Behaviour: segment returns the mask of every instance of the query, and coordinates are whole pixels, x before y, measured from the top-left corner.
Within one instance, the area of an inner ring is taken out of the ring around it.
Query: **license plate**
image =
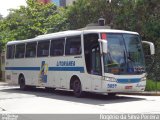
[[[125,89],[132,89],[132,86],[125,86]]]

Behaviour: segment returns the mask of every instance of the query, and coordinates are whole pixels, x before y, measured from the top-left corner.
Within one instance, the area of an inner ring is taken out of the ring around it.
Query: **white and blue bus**
[[[144,91],[146,83],[146,70],[145,66],[144,53],[142,47],[142,42],[140,37],[137,32],[133,32],[120,30],[106,29],[92,29],[88,30],[73,30],[42,35],[31,39],[15,41],[8,42],[6,46],[6,64],[5,68],[6,72],[5,76],[7,82],[14,84],[19,84],[21,89],[25,89],[32,86],[43,87],[50,89],[56,89],[73,90],[76,97],[81,97],[85,91],[88,92],[105,93],[109,95],[113,95],[120,92],[129,92]],[[145,41],[143,42],[146,43],[150,46],[152,56],[155,52],[153,43]]]

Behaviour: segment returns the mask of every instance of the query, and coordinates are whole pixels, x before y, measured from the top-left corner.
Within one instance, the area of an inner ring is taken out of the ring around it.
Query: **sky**
[[[58,6],[59,6],[59,0],[51,0]]]
[[[0,0],[0,14],[4,17],[6,17],[7,16],[9,12],[8,9],[13,8],[15,9],[22,5],[26,6],[26,0]]]

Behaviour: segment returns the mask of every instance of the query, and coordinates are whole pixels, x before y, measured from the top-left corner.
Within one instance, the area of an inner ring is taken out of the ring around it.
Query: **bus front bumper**
[[[137,79],[119,79],[118,81],[118,78],[115,82],[111,81],[113,82],[103,80],[102,83],[102,92],[113,93],[121,93],[125,92],[123,93],[129,92],[127,93],[132,92],[140,92],[145,90],[146,82],[146,78],[145,80],[141,80],[143,79],[141,78]]]

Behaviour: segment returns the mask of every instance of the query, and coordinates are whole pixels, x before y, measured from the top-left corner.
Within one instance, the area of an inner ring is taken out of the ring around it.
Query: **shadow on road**
[[[13,88],[9,89],[4,89],[0,90],[0,92],[10,93],[9,94],[12,98],[12,94],[17,94],[20,96],[22,95],[22,97],[17,97],[19,98],[23,98],[25,94],[25,98],[30,98],[34,96],[37,97],[42,97],[52,99],[61,100],[65,101],[76,102],[86,104],[98,105],[102,106],[106,104],[110,104],[117,103],[127,102],[138,101],[145,100],[145,98],[141,98],[130,96],[123,95],[119,95],[112,97],[110,97],[106,95],[96,94],[90,93],[86,93],[85,97],[83,98],[77,98],[73,95],[72,91],[57,90],[53,91],[48,91],[43,88],[40,88],[30,89],[26,91],[23,91],[18,88]],[[12,100],[13,98],[14,100],[14,95],[13,96]]]

